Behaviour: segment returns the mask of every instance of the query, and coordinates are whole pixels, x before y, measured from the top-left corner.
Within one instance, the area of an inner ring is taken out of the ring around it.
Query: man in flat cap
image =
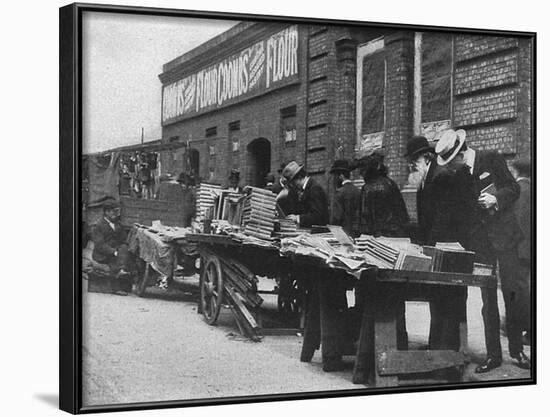
[[[92,257],[96,262],[108,265],[113,276],[115,276],[121,285],[117,293],[121,295],[126,295],[131,289],[131,285],[129,279],[130,274],[128,270],[129,262],[129,257],[128,246],[126,242],[126,234],[120,223],[120,203],[113,198],[108,197],[103,202],[103,217],[92,229],[92,239],[94,246]]]
[[[360,190],[353,184],[350,178],[351,172],[351,167],[349,161],[345,160],[335,160],[329,172],[333,176],[335,184],[336,190],[332,209],[331,224],[342,226],[345,232],[353,237],[359,236],[359,213],[361,194]]]

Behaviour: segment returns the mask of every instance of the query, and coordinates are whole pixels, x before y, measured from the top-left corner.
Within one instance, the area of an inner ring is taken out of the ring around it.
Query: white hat
[[[435,147],[435,151],[437,155],[437,161],[438,165],[445,165],[451,161],[460,151],[465,141],[466,136],[466,132],[464,130],[460,129],[456,131],[452,129],[447,129],[449,130],[444,131],[441,136]]]

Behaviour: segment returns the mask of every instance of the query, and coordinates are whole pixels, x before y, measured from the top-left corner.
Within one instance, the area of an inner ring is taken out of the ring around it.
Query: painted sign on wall
[[[174,121],[225,106],[251,96],[258,95],[287,84],[296,80],[298,76],[298,31],[297,26],[292,26],[271,36],[217,63],[163,87],[162,114],[163,125]]]

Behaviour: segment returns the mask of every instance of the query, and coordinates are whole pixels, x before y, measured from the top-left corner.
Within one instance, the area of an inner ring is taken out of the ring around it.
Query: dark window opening
[[[421,121],[424,122],[447,120],[451,118],[452,53],[452,35],[441,33],[422,33],[421,75],[422,98],[421,107]]]
[[[229,131],[236,131],[240,130],[240,121],[236,121],[229,123]]]
[[[212,137],[217,135],[217,127],[211,127],[206,129],[205,134],[206,137]]]
[[[285,145],[295,145],[297,137],[296,132],[296,106],[292,106],[282,109],[281,110],[281,132],[282,140]]]
[[[385,56],[383,51],[365,57],[363,61],[362,106],[362,135],[384,131],[384,117],[385,105],[384,101],[385,93],[385,85],[386,71]]]

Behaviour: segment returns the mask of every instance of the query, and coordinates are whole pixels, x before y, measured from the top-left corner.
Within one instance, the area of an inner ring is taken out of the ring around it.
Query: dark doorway
[[[258,187],[265,187],[265,175],[271,171],[271,145],[268,139],[260,138],[254,140],[248,145],[247,150],[248,167],[249,167],[247,178],[250,185]]]
[[[191,147],[188,151],[187,163],[187,167],[192,175],[197,179],[199,175],[200,161],[200,154],[198,150]]]

